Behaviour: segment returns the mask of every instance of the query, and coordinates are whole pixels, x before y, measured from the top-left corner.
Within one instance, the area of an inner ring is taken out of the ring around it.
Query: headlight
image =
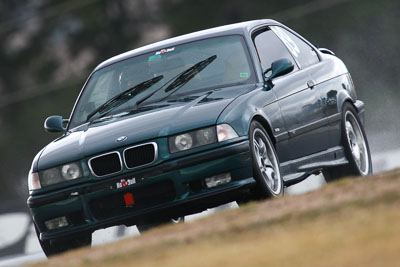
[[[38,173],[36,172],[30,172],[28,176],[28,183],[29,191],[30,191],[42,188],[41,187],[41,186]]]
[[[238,137],[238,135],[235,131],[230,125],[226,124],[219,124],[221,125],[217,125],[217,131],[218,141],[220,142]]]
[[[169,149],[171,153],[174,153],[187,150],[201,146],[224,141],[238,137],[238,135],[235,131],[230,125],[226,124],[221,124],[219,125],[205,128],[173,136],[169,138]]]
[[[69,163],[58,167],[52,168],[39,172],[40,184],[43,187],[51,185],[56,184],[75,179],[82,177],[82,171],[79,163],[77,162],[73,162],[75,163]]]
[[[196,137],[199,143],[206,144],[207,144],[215,142],[215,131],[210,128],[205,128],[207,129],[202,129],[197,131],[196,133]]]
[[[186,150],[192,148],[193,143],[193,139],[190,134],[183,134],[175,137],[175,141],[174,143],[176,148],[180,151]]]
[[[62,177],[59,169],[57,168],[53,168],[41,172],[40,174],[40,178],[42,186],[44,187],[52,184],[56,184],[64,181]]]
[[[80,177],[81,176],[81,172],[78,164],[76,163],[70,163],[72,164],[67,164],[61,167],[61,173],[63,177],[64,178],[68,180],[76,179]]]
[[[169,138],[169,148],[171,153],[174,153],[190,149],[209,144],[217,142],[215,127],[209,127],[173,136]]]

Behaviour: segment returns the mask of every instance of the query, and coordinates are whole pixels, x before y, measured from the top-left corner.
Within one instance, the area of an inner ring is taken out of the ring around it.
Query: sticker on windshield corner
[[[175,50],[175,47],[171,47],[173,48],[163,49],[161,50],[156,52],[155,55],[161,55],[165,53],[172,52]]]
[[[243,78],[248,78],[249,77],[249,73],[245,72],[244,73],[240,73],[240,77]]]

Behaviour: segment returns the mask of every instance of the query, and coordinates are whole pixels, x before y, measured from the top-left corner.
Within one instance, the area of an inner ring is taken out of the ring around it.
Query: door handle
[[[310,80],[306,82],[308,83],[307,84],[308,88],[313,89],[315,85],[314,82],[315,81]]]

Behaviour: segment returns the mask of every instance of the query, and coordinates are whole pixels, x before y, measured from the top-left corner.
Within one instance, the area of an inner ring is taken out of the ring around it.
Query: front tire
[[[250,148],[253,160],[253,174],[257,184],[257,190],[262,197],[267,198],[275,197],[283,195],[284,187],[279,161],[275,148],[268,134],[260,123],[256,121],[253,121],[250,126],[249,134],[250,142]]]
[[[91,245],[92,241],[92,233],[83,233],[78,236],[69,237],[67,238],[63,238],[52,240],[41,241],[39,237],[40,237],[40,233],[38,229],[35,224],[35,230],[41,247],[46,256],[48,257],[68,251],[74,249]]]
[[[333,181],[345,176],[360,176],[365,177],[372,174],[372,165],[370,151],[365,131],[354,107],[350,103],[345,103],[343,106],[341,128],[341,136],[342,144],[345,150],[346,157],[349,162],[348,164],[324,170],[323,173],[327,182]]]
[[[176,224],[185,222],[184,221],[184,217],[176,217],[178,218],[168,220],[158,221],[146,222],[139,224],[136,225],[137,228],[140,233],[143,233],[161,225],[168,223]]]

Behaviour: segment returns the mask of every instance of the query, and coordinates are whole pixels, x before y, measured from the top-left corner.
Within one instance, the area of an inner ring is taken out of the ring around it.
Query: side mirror
[[[318,50],[323,53],[326,54],[336,56],[334,52],[326,48],[319,48]]]
[[[56,132],[65,132],[66,130],[66,128],[64,128],[63,123],[66,122],[61,116],[55,115],[47,118],[44,123],[44,127],[47,132],[55,133]]]
[[[293,71],[294,67],[293,63],[288,59],[287,58],[283,58],[275,61],[271,64],[271,68],[270,68],[263,72],[265,76],[270,70],[272,72],[270,76],[268,78],[267,76],[266,82],[271,82],[272,79],[277,77],[282,76]]]

